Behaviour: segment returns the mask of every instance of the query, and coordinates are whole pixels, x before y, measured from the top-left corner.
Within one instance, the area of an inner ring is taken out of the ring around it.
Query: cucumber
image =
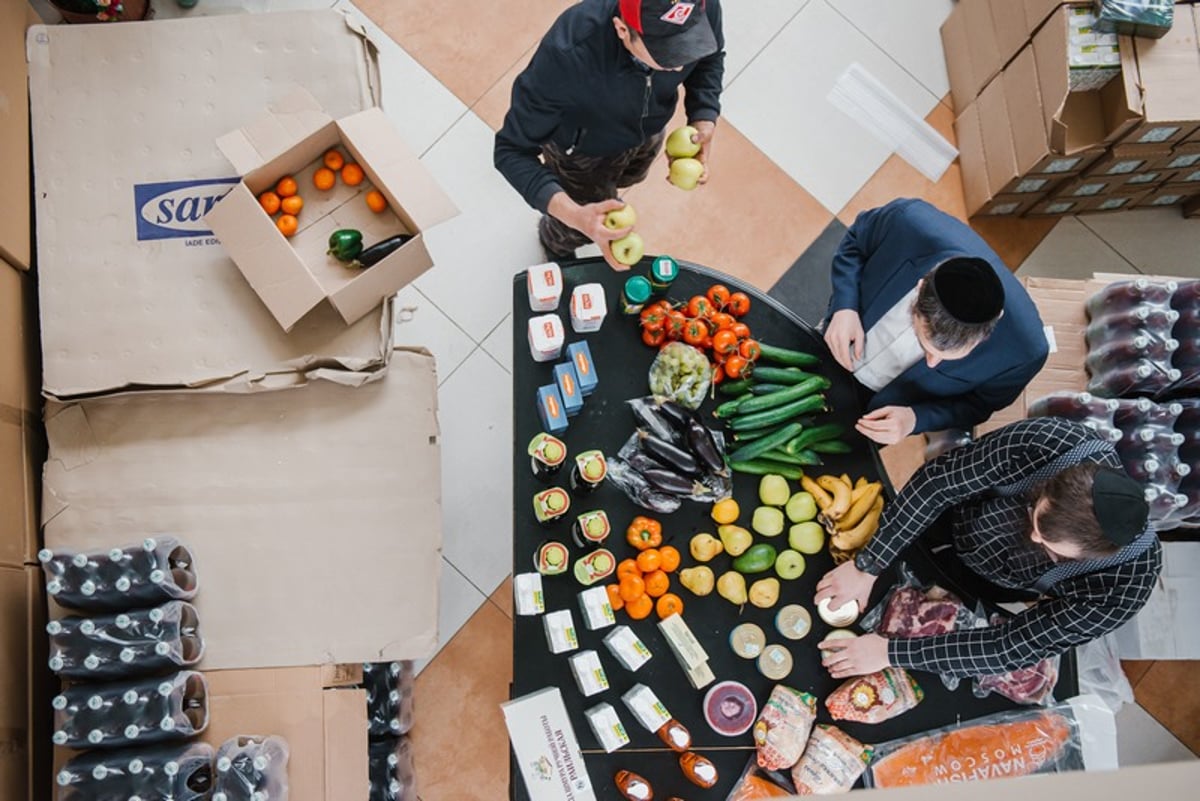
[[[785,368],[756,365],[753,371],[753,376],[756,381],[792,385],[799,383],[814,376],[813,372],[809,373],[794,367]]]
[[[802,431],[802,427],[797,423],[790,423],[778,431],[745,444],[740,447],[729,456],[729,462],[743,462],[751,460],[785,443],[796,436]]]
[[[731,462],[730,466],[733,471],[753,475],[767,475],[771,474],[780,475],[787,479],[798,480],[804,476],[804,471],[796,465],[777,462],[761,458],[743,462]]]
[[[800,383],[783,390],[763,396],[756,396],[744,401],[736,408],[739,415],[768,410],[803,398],[811,394],[828,389],[832,385],[828,378],[820,376],[815,376]]]
[[[797,437],[785,444],[785,449],[790,453],[797,453],[802,450],[810,447],[815,443],[833,440],[845,433],[845,426],[837,423],[830,423],[807,428]]]
[[[763,383],[761,384],[755,384],[750,388],[750,392],[754,395],[764,395],[786,389],[790,386],[785,384]]]
[[[741,403],[745,400],[751,397],[748,393],[744,395],[724,402],[716,407],[713,413],[717,418],[726,418],[731,417],[737,414]]]
[[[811,443],[809,446],[809,450],[819,453],[832,454],[846,454],[852,452],[852,448],[849,444],[837,439],[832,439],[826,441]]]
[[[760,342],[761,358],[776,363],[790,366],[805,367],[818,366],[821,362],[820,358],[812,354],[783,348]]]
[[[735,397],[752,390],[753,383],[749,378],[732,381],[727,381],[718,385],[718,392],[727,397]]]
[[[735,432],[771,426],[788,421],[795,416],[825,409],[825,399],[823,394],[812,394],[798,400],[768,410],[745,415],[739,415],[729,420],[729,425]],[[793,436],[799,435],[799,430]]]
[[[813,466],[823,464],[823,461],[818,453],[807,449],[799,451],[797,454],[790,454],[783,447],[778,447],[764,454],[764,457],[778,461],[800,466]]]
[[[762,437],[768,436],[784,427],[785,423],[770,427],[736,432],[732,436],[734,442],[742,443],[758,439]],[[802,427],[804,425],[799,419],[793,422],[801,422]]]

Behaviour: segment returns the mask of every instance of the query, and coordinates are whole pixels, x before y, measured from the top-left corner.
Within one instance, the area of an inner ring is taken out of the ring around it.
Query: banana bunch
[[[881,482],[868,482],[864,476],[853,483],[848,475],[835,476],[826,474],[814,479],[805,476],[801,478],[802,487],[813,496],[820,510],[818,518],[830,537],[830,551],[836,564],[849,559],[868,542],[877,529],[884,504]]]

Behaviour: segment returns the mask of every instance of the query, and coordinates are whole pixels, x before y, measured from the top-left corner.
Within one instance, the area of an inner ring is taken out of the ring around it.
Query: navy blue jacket
[[[562,13],[545,35],[527,67],[514,81],[510,108],[494,143],[494,165],[531,206],[544,213],[551,197],[562,189],[556,178],[538,159],[543,144],[553,142],[562,150],[588,156],[611,156],[630,150],[663,130],[675,112],[680,84],[685,88],[685,108],[689,122],[718,119],[724,67],[724,43],[719,0],[707,0],[705,9],[719,47],[717,52],[678,71],[653,71],[636,62],[615,33],[612,20],[619,15],[618,0],[584,0]]]
[[[843,239],[833,261],[830,313],[844,308],[859,311],[865,333],[936,265],[955,256],[975,256],[989,261],[1002,281],[1006,297],[1004,314],[992,335],[962,359],[942,362],[931,370],[922,359],[876,393],[869,403],[869,410],[891,405],[912,407],[916,414],[915,433],[953,428],[968,429],[988,418],[994,412],[1011,404],[1043,365],[1049,352],[1042,321],[1029,295],[992,249],[970,227],[921,200],[901,199],[859,215]]]

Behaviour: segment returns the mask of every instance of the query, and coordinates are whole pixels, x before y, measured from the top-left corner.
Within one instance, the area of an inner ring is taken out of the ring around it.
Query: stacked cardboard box
[[[1116,59],[1119,70],[1085,64],[1073,53],[1083,46],[1093,46],[1079,14],[1092,6],[1038,0],[961,0],[941,30],[952,91],[968,214],[995,216],[1032,216],[1117,211],[1129,208],[1180,204],[1200,193],[1200,70],[1200,6],[1178,5],[1172,30],[1160,39],[1119,37]]]

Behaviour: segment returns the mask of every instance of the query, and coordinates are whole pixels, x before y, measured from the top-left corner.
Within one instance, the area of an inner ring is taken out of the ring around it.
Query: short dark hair
[[[923,320],[928,328],[927,334],[930,344],[942,351],[956,350],[978,344],[991,335],[997,325],[999,318],[976,324],[963,322],[949,313],[938,296],[933,285],[932,275],[928,275],[922,283],[912,307],[913,313]]]
[[[1095,462],[1086,462],[1066,469],[1044,482],[1032,492],[1033,509],[1040,501],[1045,500],[1044,510],[1037,516],[1038,530],[1041,538],[1050,543],[1071,543],[1081,548],[1081,558],[1097,558],[1114,555],[1119,547],[1106,536],[1096,515],[1093,498],[1093,485],[1097,472],[1103,468]]]

